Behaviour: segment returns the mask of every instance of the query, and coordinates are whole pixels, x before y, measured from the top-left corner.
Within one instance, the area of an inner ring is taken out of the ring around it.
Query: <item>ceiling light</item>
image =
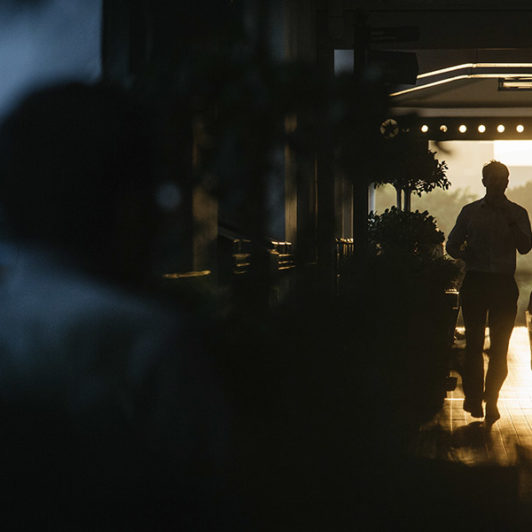
[[[500,133],[503,133],[505,130],[505,126],[501,124],[500,123],[497,127],[497,131]]]
[[[482,124],[478,126],[478,132],[480,133],[484,133],[486,130],[486,126]]]
[[[468,130],[467,129],[466,125],[463,124],[459,126],[459,129],[458,127],[460,133],[464,133]]]
[[[446,125],[444,124],[443,123],[440,127],[440,131],[444,133],[447,132],[448,129]]]
[[[532,90],[532,76],[512,76],[514,77],[503,78],[499,78],[498,85],[498,90]]]
[[[524,126],[520,124],[516,126],[516,130],[518,133],[522,133],[524,130]]]
[[[423,133],[427,133],[429,129],[428,125],[425,124],[421,126],[421,130]]]

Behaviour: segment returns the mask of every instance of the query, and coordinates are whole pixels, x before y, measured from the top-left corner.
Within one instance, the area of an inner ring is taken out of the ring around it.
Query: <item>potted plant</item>
[[[383,154],[374,170],[376,176],[374,180],[376,184],[392,184],[396,190],[397,196],[397,209],[411,210],[411,196],[413,192],[419,196],[425,193],[430,192],[436,188],[448,189],[451,184],[446,177],[447,165],[444,161],[439,161],[436,156],[436,152],[428,149],[425,142],[418,142],[400,138],[394,138],[384,139]]]
[[[443,255],[442,244],[445,236],[437,227],[435,219],[427,212],[409,212],[393,207],[380,215],[371,214],[369,218],[369,234],[370,252],[366,288],[372,291],[365,296],[370,303],[366,308],[371,318],[367,323],[373,340],[371,348],[387,375],[388,389],[383,392],[397,408],[398,417],[413,426],[431,418],[441,406],[445,392],[445,381],[448,375],[450,351],[449,331],[454,325],[454,316],[445,291],[453,287],[460,271],[458,264]]]

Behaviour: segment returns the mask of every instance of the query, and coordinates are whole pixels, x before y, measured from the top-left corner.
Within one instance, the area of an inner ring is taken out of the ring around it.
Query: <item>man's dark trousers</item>
[[[517,311],[518,289],[513,275],[469,271],[466,275],[460,293],[462,310],[466,332],[466,348],[463,377],[463,385],[466,398],[473,403],[480,403],[483,397],[487,402],[496,402],[502,385],[507,375],[507,359],[508,345],[513,328]],[[483,350],[485,334],[486,317],[487,317],[490,335],[489,364],[484,384],[484,369]]]

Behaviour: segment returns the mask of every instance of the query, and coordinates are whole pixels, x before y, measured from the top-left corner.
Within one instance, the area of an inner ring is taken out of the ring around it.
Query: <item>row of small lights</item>
[[[461,124],[458,128],[459,133],[464,133],[467,131],[467,127],[465,124]],[[505,131],[505,127],[503,124],[499,124],[496,129],[499,133],[503,133]],[[421,126],[421,132],[426,134],[429,130],[429,126],[425,124]],[[486,126],[482,124],[477,127],[479,133],[484,133],[486,130]],[[524,129],[524,125],[518,124],[515,129],[519,133],[523,133]],[[439,129],[441,132],[445,133],[448,131],[448,127],[445,125],[441,125]]]

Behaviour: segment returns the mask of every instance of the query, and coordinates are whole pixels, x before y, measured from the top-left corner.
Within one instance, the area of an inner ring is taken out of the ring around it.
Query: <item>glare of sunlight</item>
[[[496,140],[494,143],[494,158],[510,166],[532,166],[532,141],[528,140],[518,141]]]

